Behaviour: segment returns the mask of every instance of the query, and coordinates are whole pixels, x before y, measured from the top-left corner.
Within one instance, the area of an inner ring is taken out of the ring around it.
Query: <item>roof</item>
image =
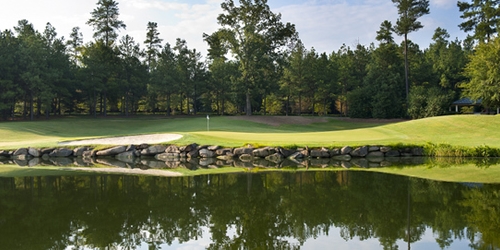
[[[481,105],[482,101],[482,99],[474,100],[469,99],[471,98],[463,98],[461,99],[456,101],[451,104],[454,105],[461,105],[468,106]]]

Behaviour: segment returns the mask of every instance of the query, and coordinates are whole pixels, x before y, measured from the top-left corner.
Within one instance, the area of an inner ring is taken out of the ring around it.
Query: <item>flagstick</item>
[[[207,131],[209,131],[209,119],[210,121],[209,115],[207,115]]]

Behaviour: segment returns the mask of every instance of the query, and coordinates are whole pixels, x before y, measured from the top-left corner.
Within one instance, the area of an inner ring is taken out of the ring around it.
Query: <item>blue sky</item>
[[[398,17],[396,8],[390,0],[267,0],[273,12],[282,14],[282,21],[295,24],[300,37],[307,48],[313,47],[319,52],[330,53],[337,50],[344,44],[352,47],[359,43],[367,45],[375,41],[376,32],[384,19],[395,23]],[[221,12],[220,4],[222,0],[116,0],[119,4],[120,16],[128,28],[120,32],[121,35],[128,34],[134,37],[136,41],[141,43],[145,40],[146,26],[149,21],[158,22],[160,36],[165,42],[174,43],[176,38],[181,38],[186,40],[190,48],[195,48],[203,54],[206,53],[207,46],[202,39],[202,33],[213,33],[218,27],[216,19]],[[13,29],[19,19],[26,19],[32,23],[38,31],[43,31],[46,23],[50,22],[56,29],[58,36],[68,37],[72,27],[79,26],[82,30],[85,41],[91,41],[93,32],[91,27],[85,24],[90,17],[90,13],[96,6],[97,0],[0,0],[0,30]],[[462,20],[456,4],[457,0],[430,0],[430,14],[420,18],[425,28],[410,34],[409,38],[418,44],[422,48],[428,47],[435,29],[439,27],[447,29],[453,39],[457,38],[463,40],[466,34],[459,30],[457,26]],[[396,41],[401,41],[400,37],[396,37]]]

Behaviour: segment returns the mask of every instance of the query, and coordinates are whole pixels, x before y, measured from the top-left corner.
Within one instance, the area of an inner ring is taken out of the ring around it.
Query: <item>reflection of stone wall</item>
[[[423,148],[414,148],[396,149],[388,147],[370,146],[365,146],[354,148],[348,146],[341,148],[300,148],[293,150],[277,147],[252,148],[254,147],[224,148],[217,146],[202,146],[195,144],[184,146],[166,145],[152,145],[143,144],[137,145],[119,146],[98,150],[88,147],[81,147],[73,149],[65,148],[49,148],[45,149],[29,148],[21,148],[14,151],[0,151],[0,163],[16,164],[21,166],[52,165],[62,166],[67,165],[89,166],[95,163],[119,167],[170,168],[182,168],[195,169],[201,167],[212,167],[222,166],[275,168],[294,166],[317,166],[321,167],[332,166],[341,166],[348,169],[353,166],[364,167],[377,167],[390,165],[394,162],[418,160],[420,156],[424,156]]]

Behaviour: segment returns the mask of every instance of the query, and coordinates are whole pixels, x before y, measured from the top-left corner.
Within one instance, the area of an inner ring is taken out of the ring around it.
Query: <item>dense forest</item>
[[[430,12],[428,0],[392,0],[399,13],[398,20],[381,22],[375,41],[368,46],[359,44],[354,47],[344,46],[330,53],[319,53],[303,44],[293,24],[281,22],[281,14],[272,13],[266,0],[226,0],[221,4],[222,12],[217,18],[220,28],[212,34],[201,34],[210,47],[205,59],[198,50],[190,48],[185,40],[178,38],[175,44],[162,44],[157,23],[149,22],[146,26],[143,47],[128,34],[119,35],[127,26],[119,17],[118,3],[113,0],[99,0],[86,24],[94,28],[94,40],[85,44],[79,27],[75,27],[67,40],[57,34],[55,27],[48,23],[41,33],[27,20],[20,20],[13,30],[0,31],[0,119],[6,120],[15,118],[32,119],[54,115],[83,114],[94,116],[105,116],[110,113],[128,116],[140,113],[147,113],[168,115],[207,113],[222,114],[309,114],[318,115],[337,114],[353,117],[376,118],[418,118],[447,114],[451,103],[462,96],[482,101],[483,106],[494,108],[500,106],[500,41],[497,37],[500,20],[500,3],[495,0],[477,0],[457,3],[464,22],[456,25],[469,34],[465,41],[452,40],[445,29],[437,28],[430,44],[424,50],[410,40],[412,33],[424,27],[417,19]],[[395,43],[394,36],[404,37],[401,44]]]

